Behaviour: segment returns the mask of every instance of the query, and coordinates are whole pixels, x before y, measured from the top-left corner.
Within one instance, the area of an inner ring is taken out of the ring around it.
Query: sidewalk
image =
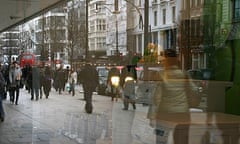
[[[112,102],[110,97],[102,96],[95,94],[93,96],[93,105],[94,107],[93,114],[85,114],[84,107],[83,94],[81,89],[78,85],[76,96],[73,97],[65,91],[60,95],[52,88],[49,99],[43,98],[38,100],[30,101],[30,95],[26,90],[22,89],[20,93],[19,105],[13,105],[9,103],[9,98],[3,102],[6,114],[5,121],[0,124],[0,143],[3,144],[112,144],[126,144],[135,143],[154,144],[154,139],[153,129],[149,126],[149,122],[146,118],[147,108],[137,104],[137,108],[135,111],[131,109],[128,111],[122,111],[122,101]]]

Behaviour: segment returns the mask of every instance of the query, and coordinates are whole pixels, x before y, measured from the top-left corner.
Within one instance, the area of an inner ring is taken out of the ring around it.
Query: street
[[[128,111],[122,111],[122,103],[121,99],[116,102],[112,102],[110,97],[93,94],[93,103],[94,109],[92,114],[85,114],[84,107],[83,95],[81,87],[77,85],[76,89],[77,93],[74,97],[69,94],[65,90],[60,96],[53,88],[48,99],[43,96],[42,99],[31,101],[30,99],[30,95],[25,89],[21,89],[19,101],[19,105],[10,104],[9,97],[3,101],[5,110],[5,121],[0,124],[0,143],[3,144],[83,144],[118,144],[137,143],[154,144],[154,138],[153,129],[149,126],[149,122],[146,118],[147,108],[141,105],[137,105],[137,109],[134,111],[131,106]]]

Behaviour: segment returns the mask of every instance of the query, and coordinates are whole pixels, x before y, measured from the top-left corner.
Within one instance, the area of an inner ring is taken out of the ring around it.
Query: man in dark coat
[[[47,99],[49,96],[49,95],[51,88],[52,74],[52,70],[51,72],[50,66],[46,66],[45,68],[43,82],[43,87],[44,93]]]
[[[34,94],[37,101],[39,98],[40,84],[40,71],[38,66],[33,66],[32,69],[32,83],[31,96],[31,100],[35,99],[34,98]]]
[[[61,64],[60,66],[59,64],[59,66],[55,72],[55,76],[54,80],[56,91],[58,91],[60,95],[61,93],[62,95],[63,88],[64,90],[65,76],[64,78],[65,74],[64,71]]]
[[[85,107],[86,112],[88,113],[92,113],[93,108],[92,103],[92,94],[96,89],[96,88],[98,85],[99,80],[98,79],[98,73],[96,69],[92,66],[90,64],[86,64],[86,66],[84,68],[80,73],[80,77],[82,84],[84,92],[84,98],[86,102]]]

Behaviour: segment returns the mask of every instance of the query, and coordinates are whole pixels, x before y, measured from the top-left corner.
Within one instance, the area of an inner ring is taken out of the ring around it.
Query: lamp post
[[[146,49],[149,41],[148,36],[149,21],[149,0],[145,0],[144,9],[144,51]]]
[[[86,8],[85,6],[86,10],[85,8],[86,12],[85,11],[86,14],[86,23],[85,36],[86,34],[85,39],[85,61],[88,57],[88,6],[89,0],[84,1],[86,2]]]
[[[143,29],[143,21],[142,14],[139,8],[130,0],[123,0],[128,3],[136,9],[139,14],[139,23]],[[116,15],[116,19],[115,23],[116,27],[116,51],[118,57],[119,55],[119,51],[118,36],[118,24],[117,15]],[[107,6],[106,8],[109,12],[113,14],[118,14],[120,13],[119,9],[118,0],[114,0],[114,10],[113,13]],[[145,38],[146,36],[147,40],[144,39],[147,47],[148,41],[148,17],[149,17],[148,14],[148,9],[145,15],[146,18],[147,16],[147,20],[144,20],[147,22],[145,22],[147,25],[146,31],[144,31],[144,36]],[[144,0],[148,2],[144,2],[147,3],[147,8],[149,4],[149,0]],[[103,4],[106,5],[113,5],[113,4]],[[98,3],[97,5],[96,3],[96,11],[97,9]]]
[[[116,10],[112,11],[107,7],[105,5],[113,5],[111,4],[100,4],[105,6],[105,7],[110,13],[115,15],[116,16],[115,25],[116,30],[115,34],[116,38],[116,55],[118,59],[119,54],[119,50],[118,37],[118,21],[117,14],[119,14],[120,13],[118,9],[118,5],[116,6],[115,4],[115,9]],[[98,10],[98,4],[96,4],[96,10]]]
[[[116,18],[116,22],[115,20],[116,28],[116,50],[117,58],[119,56],[119,52],[118,43],[118,24],[117,15]]]

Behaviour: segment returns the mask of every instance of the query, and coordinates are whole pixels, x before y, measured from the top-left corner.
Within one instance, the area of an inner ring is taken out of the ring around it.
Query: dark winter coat
[[[82,83],[84,91],[85,90],[95,91],[97,86],[98,86],[99,82],[99,80],[98,73],[96,69],[90,65],[86,65],[82,71],[80,73],[80,80]]]

